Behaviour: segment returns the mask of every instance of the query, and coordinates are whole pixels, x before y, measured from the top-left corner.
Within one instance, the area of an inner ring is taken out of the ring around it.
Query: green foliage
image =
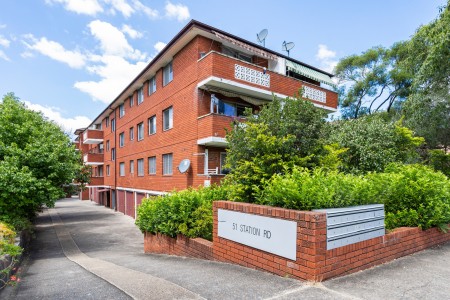
[[[342,154],[343,165],[341,169],[346,172],[359,173],[363,173],[373,171],[381,172],[388,163],[395,162],[404,162],[406,163],[418,161],[419,157],[416,150],[423,142],[422,138],[414,136],[411,130],[403,126],[401,121],[394,123],[385,120],[382,114],[374,114],[376,115],[367,116],[352,120],[346,120],[336,121],[328,124],[329,128],[329,132],[328,143],[336,143],[349,150]]]
[[[391,164],[386,169],[384,173],[370,174],[367,177],[378,189],[376,196],[380,203],[385,203],[386,219],[386,227],[393,228],[403,226],[418,226],[424,229],[436,226],[442,227],[444,225],[450,223],[450,180],[443,174],[423,165],[411,165]]]
[[[431,150],[428,152],[429,156],[428,162],[430,166],[432,166],[435,170],[440,171],[446,175],[448,177],[450,177],[450,153],[445,153],[444,151],[435,149],[437,150]]]
[[[324,111],[315,107],[311,102],[298,98],[276,99],[262,108],[258,116],[248,115],[245,123],[235,125],[232,131],[227,134],[228,145],[227,166],[231,171],[226,178],[226,184],[233,187],[230,196],[232,200],[251,202],[261,186],[275,174],[283,174],[296,166],[309,166],[314,163],[313,156],[321,150],[321,131],[324,125]]]
[[[0,222],[0,256],[5,254],[9,255],[13,257],[20,255],[22,252],[22,248],[14,244],[16,235],[16,233],[11,226],[7,225],[6,223]]]
[[[28,109],[12,94],[7,94],[0,104],[0,219],[12,224],[27,224],[24,220],[33,218],[36,212],[44,205],[52,207],[55,200],[64,196],[63,185],[72,181],[75,171],[79,167],[78,163],[79,155],[71,144],[69,137],[63,133],[57,125],[45,119],[42,114]]]
[[[195,190],[191,188],[186,190],[171,193],[170,195],[153,198],[145,199],[138,208],[138,214],[136,224],[142,232],[159,233],[174,237],[178,234],[182,234],[188,237],[201,237],[212,241],[212,228],[213,224],[212,207],[213,200],[226,200],[228,197],[228,189],[223,186],[214,186],[207,188],[202,188]]]
[[[446,224],[450,223],[450,180],[442,174],[422,165],[412,165],[390,164],[384,173],[370,173],[366,175],[356,175],[333,172],[327,172],[319,168],[312,171],[304,168],[295,168],[291,174],[275,175],[267,184],[264,189],[258,196],[256,202],[260,204],[302,210],[307,210],[325,208],[332,208],[379,203],[384,203],[386,214],[386,227],[390,229],[403,226],[418,226],[424,229],[436,226],[443,228]]]

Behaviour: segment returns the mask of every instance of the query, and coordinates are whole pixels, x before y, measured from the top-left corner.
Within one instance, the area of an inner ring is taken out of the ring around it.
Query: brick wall
[[[266,271],[282,276],[312,281],[319,281],[360,271],[427,248],[450,241],[450,234],[445,234],[434,228],[422,231],[418,228],[399,228],[383,236],[365,241],[326,251],[326,214],[317,212],[299,211],[242,203],[223,201],[215,201],[213,207],[214,218],[213,243],[204,241],[208,247],[197,246],[201,239],[188,239],[182,236],[171,238],[161,235],[145,234],[144,247],[145,252],[168,254],[209,259],[236,264],[250,268]],[[217,219],[218,209],[225,209],[244,213],[276,218],[297,222],[297,252],[295,261],[222,238],[218,237]],[[199,251],[206,251],[199,255]]]
[[[175,255],[186,257],[198,258],[202,259],[213,260],[213,253],[212,242],[202,239],[198,238],[194,239],[190,239],[180,235],[175,238],[160,234],[155,234],[145,233],[144,238],[144,253],[153,253]]]

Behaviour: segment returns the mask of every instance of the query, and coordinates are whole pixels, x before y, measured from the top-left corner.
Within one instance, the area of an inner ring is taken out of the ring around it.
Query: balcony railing
[[[104,154],[96,153],[88,153],[83,156],[83,161],[85,165],[103,165],[104,163]]]
[[[83,144],[99,144],[103,142],[103,131],[100,130],[88,129],[83,133]]]
[[[99,186],[104,185],[104,177],[91,177],[90,181],[89,186]]]

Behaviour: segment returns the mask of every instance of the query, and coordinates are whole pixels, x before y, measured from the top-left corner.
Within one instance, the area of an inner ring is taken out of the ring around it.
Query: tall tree
[[[5,96],[0,104],[0,218],[10,223],[15,223],[15,219],[32,218],[42,205],[53,206],[55,200],[64,196],[63,185],[72,181],[76,171],[80,167],[78,163],[79,156],[67,135],[63,133],[59,126],[48,120],[40,113],[29,110],[14,94],[10,93]]]

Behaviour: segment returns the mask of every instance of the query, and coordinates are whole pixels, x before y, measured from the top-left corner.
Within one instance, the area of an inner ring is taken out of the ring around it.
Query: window
[[[148,162],[149,174],[156,174],[156,157],[154,156],[148,158]]]
[[[138,172],[138,176],[144,176],[144,159],[138,159],[137,162]]]
[[[134,160],[130,160],[130,171],[129,169],[130,174],[134,174]]]
[[[138,101],[137,99],[138,106],[140,104],[144,101],[144,97],[143,88],[140,88],[138,91]]]
[[[156,92],[156,77],[155,76],[153,77],[149,80],[148,92],[148,95],[150,95]]]
[[[173,73],[172,62],[168,63],[163,69],[163,84],[164,86],[171,82],[173,79]]]
[[[111,119],[111,131],[114,132],[115,130],[115,119],[113,119],[115,118]]]
[[[134,127],[131,127],[129,130],[129,134],[130,140],[134,140]]]
[[[106,167],[106,175],[109,176],[110,176],[110,167],[108,164]]]
[[[173,154],[171,153],[169,154],[164,154],[163,157],[163,175],[172,175],[172,166]]]
[[[97,168],[98,175],[99,177],[103,177],[103,166],[101,165],[100,164]]]
[[[110,142],[108,139],[106,142],[106,151],[110,151]]]
[[[115,158],[115,148],[111,148],[111,160],[113,160],[114,162]]]
[[[119,165],[119,176],[125,176],[125,163],[123,162],[122,161]]]
[[[105,127],[108,127],[109,125],[109,117],[106,117],[105,120]]]
[[[124,116],[125,114],[125,107],[123,103],[119,105],[119,116],[120,118]]]
[[[104,152],[103,149],[103,143],[100,143],[98,146],[98,150],[99,152],[98,153],[102,154]]]
[[[156,116],[153,116],[148,119],[148,132],[149,130],[148,134],[151,135],[156,133]]]
[[[129,98],[129,105],[131,108],[134,104],[134,98],[132,94]]]
[[[226,161],[227,153],[225,152],[221,152],[220,155],[220,174],[228,174],[230,170],[225,168],[224,167],[225,163],[226,165]]]
[[[218,104],[218,113],[221,114],[228,116],[244,116],[245,109],[250,107],[248,107],[243,105],[225,102],[219,99]]]
[[[174,108],[170,107],[169,108],[163,111],[163,130],[167,130],[172,128],[173,126],[173,109]]]
[[[125,137],[124,132],[123,132],[119,134],[119,147],[124,147],[125,139]]]
[[[137,125],[137,127],[138,141],[142,140],[144,137],[144,126],[143,122],[142,122]]]

